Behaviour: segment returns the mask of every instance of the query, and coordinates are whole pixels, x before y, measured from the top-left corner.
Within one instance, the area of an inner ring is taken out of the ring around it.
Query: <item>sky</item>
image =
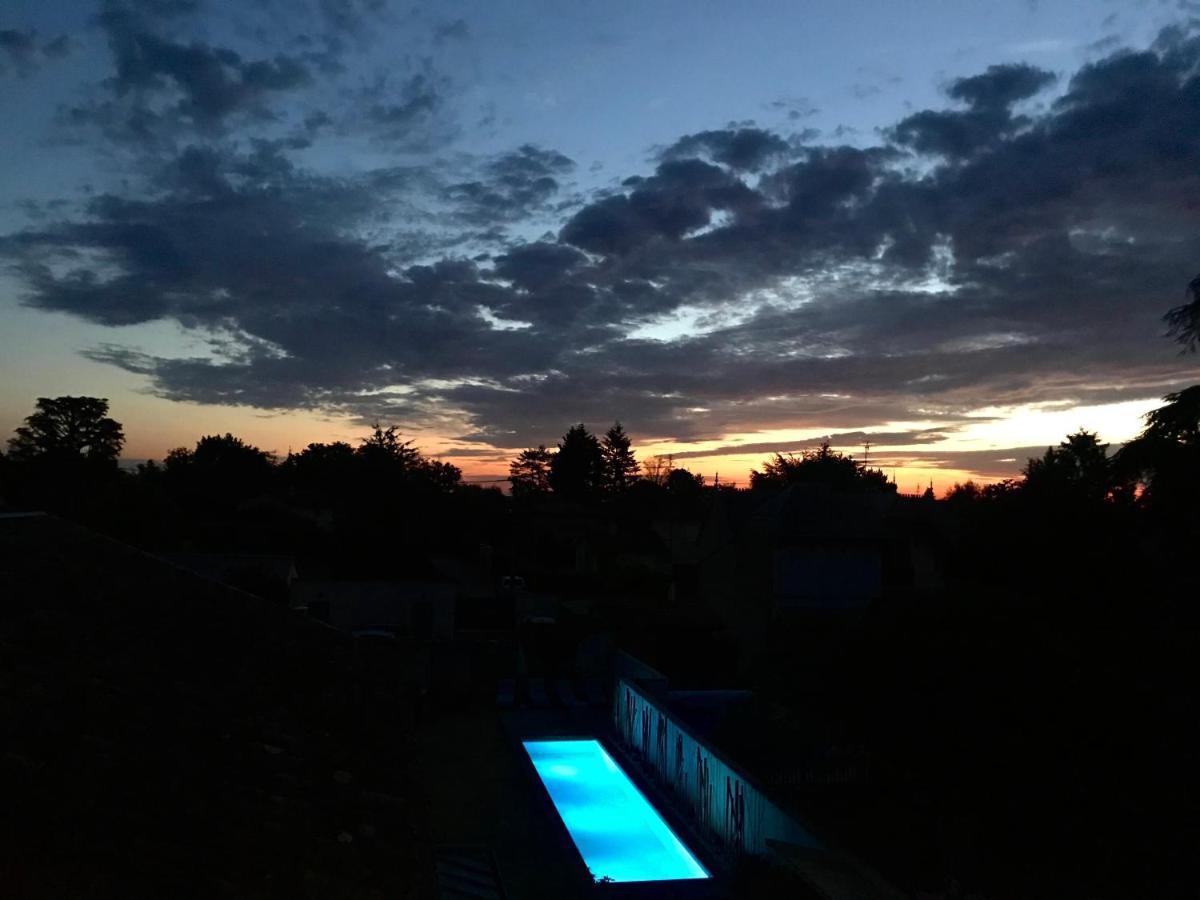
[[[402,3],[397,0],[7,0],[0,9],[0,434],[11,433],[41,396],[102,395],[126,431],[125,457],[139,460],[226,430],[280,455],[313,441],[358,440],[373,423],[394,424],[427,452],[460,465],[469,480],[501,479],[520,448],[553,443],[576,421],[600,431],[620,419],[641,455],[670,454],[677,465],[736,484],[773,452],[800,451],[824,440],[894,474],[902,490],[1015,476],[1025,459],[1082,427],[1116,444],[1133,436],[1164,394],[1200,380],[1200,364],[1165,338],[1162,318],[1200,268],[1200,4],[1181,2],[605,2]]]

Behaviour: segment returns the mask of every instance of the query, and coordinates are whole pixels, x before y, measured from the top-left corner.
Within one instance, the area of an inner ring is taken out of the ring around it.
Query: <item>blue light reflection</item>
[[[627,776],[596,740],[524,741],[524,746],[579,852],[596,879],[607,877],[615,882],[702,879],[711,877]]]

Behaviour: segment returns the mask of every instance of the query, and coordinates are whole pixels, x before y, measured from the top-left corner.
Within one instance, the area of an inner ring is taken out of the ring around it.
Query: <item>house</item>
[[[941,585],[940,547],[941,507],[935,502],[880,492],[840,492],[819,484],[795,484],[765,498],[754,492],[717,491],[690,554],[676,553],[675,591],[678,596],[692,596],[695,604],[717,614],[745,660],[758,655],[772,629],[820,618],[854,616],[886,598],[936,591]]]

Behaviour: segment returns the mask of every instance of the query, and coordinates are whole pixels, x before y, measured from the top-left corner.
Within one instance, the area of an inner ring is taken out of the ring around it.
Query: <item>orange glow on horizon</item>
[[[924,444],[872,447],[866,464],[884,471],[903,493],[922,492],[931,485],[937,496],[943,496],[955,484],[970,480],[983,484],[1018,476],[1027,456],[1054,444],[1079,427],[1097,431],[1105,442],[1119,443],[1141,431],[1142,415],[1162,401],[1142,400],[1088,407],[1047,404],[980,411],[948,431],[944,440]],[[356,445],[371,429],[350,418],[311,412],[271,412],[247,408],[172,402],[146,394],[134,394],[113,403],[110,414],[124,425],[127,441],[123,455],[127,460],[160,459],[175,446],[193,446],[202,435],[231,433],[281,458],[314,442],[344,441]],[[675,459],[675,466],[703,475],[708,484],[719,476],[721,483],[748,486],[750,472],[772,456],[771,447],[802,449],[834,430],[809,428],[796,430],[777,429],[726,435],[704,442],[681,443],[665,440],[645,440],[634,446],[639,460],[672,454],[694,454]],[[427,455],[458,465],[466,482],[504,484],[510,460],[522,449],[467,444],[450,436],[470,429],[448,418],[439,431],[402,429],[402,434]],[[937,427],[934,422],[889,422],[837,431],[899,432]],[[863,461],[863,446],[835,445],[835,449]],[[739,443],[761,448],[750,452],[736,453]],[[33,407],[13,416],[12,428]],[[552,447],[556,441],[552,435],[545,442]]]

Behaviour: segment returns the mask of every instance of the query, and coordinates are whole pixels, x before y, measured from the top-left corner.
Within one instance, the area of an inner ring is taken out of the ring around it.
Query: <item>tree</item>
[[[637,478],[640,467],[631,448],[631,442],[619,420],[607,431],[601,443],[604,472],[604,488],[611,492],[622,492]]]
[[[752,470],[750,477],[751,489],[775,489],[794,484],[822,484],[844,491],[894,491],[895,487],[881,470],[868,468],[850,456],[833,450],[827,440],[814,450],[804,450],[801,455],[776,453],[774,457],[764,462],[762,471]]]
[[[457,487],[461,481],[461,469],[453,464],[440,460],[431,460],[422,458],[417,470],[417,474],[422,481],[437,491],[448,492]]]
[[[412,441],[401,441],[395,425],[384,429],[377,423],[373,427],[373,433],[362,440],[357,452],[368,465],[374,468],[407,470],[417,468],[423,459],[419,450],[412,445]]]
[[[1100,444],[1097,433],[1081,430],[1070,435],[1056,447],[1049,447],[1041,459],[1029,459],[1023,471],[1024,479],[1022,489],[1044,496],[1073,497],[1077,499],[1098,502],[1110,497],[1117,488],[1113,467],[1108,456],[1108,444]]]
[[[1164,399],[1165,405],[1155,409],[1146,414],[1146,427],[1141,437],[1148,439],[1167,441],[1186,446],[1200,446],[1200,384],[1183,390],[1166,395]]]
[[[549,483],[555,494],[567,500],[580,501],[593,498],[602,487],[604,476],[604,459],[600,443],[594,435],[589,432],[582,423],[570,428],[564,436],[550,464]]]
[[[670,474],[673,469],[673,459],[671,455],[657,455],[649,458],[643,469],[643,480],[660,487],[665,487]]]
[[[16,430],[16,436],[9,440],[10,456],[13,462],[40,460],[54,462],[85,461],[115,466],[125,441],[121,424],[108,417],[108,400],[100,398],[63,396],[55,398],[38,398],[35,412],[25,419],[26,424]]]
[[[1200,506],[1200,385],[1164,396],[1165,405],[1146,414],[1146,427],[1140,435],[1126,444],[1116,456],[1115,464],[1119,474],[1143,487],[1141,498],[1144,505],[1156,508],[1169,507],[1182,514],[1190,506]]]
[[[666,487],[669,493],[679,496],[690,497],[698,495],[704,485],[704,480],[703,476],[681,468],[672,468],[666,480]]]
[[[520,498],[539,496],[550,492],[550,470],[554,454],[543,445],[524,450],[510,464],[509,480],[513,497]]]
[[[1187,291],[1189,302],[1171,309],[1163,317],[1168,326],[1168,335],[1183,345],[1185,351],[1195,351],[1200,341],[1200,275],[1196,275],[1188,284]]]
[[[192,451],[182,447],[171,450],[165,458],[164,465],[167,482],[181,493],[203,503],[215,500],[236,503],[257,497],[268,490],[274,470],[274,456],[226,432],[226,435],[211,435],[200,438]]]
[[[322,505],[337,507],[342,505],[347,497],[359,490],[358,479],[361,462],[353,446],[345,442],[338,441],[329,443],[310,443],[298,453],[290,452],[280,467],[280,473],[289,487],[299,492],[308,499]]]

